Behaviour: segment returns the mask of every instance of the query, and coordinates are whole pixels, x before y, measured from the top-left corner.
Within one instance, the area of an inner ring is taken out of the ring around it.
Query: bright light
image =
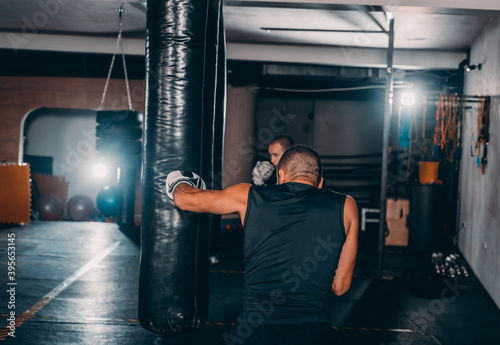
[[[410,92],[406,92],[401,95],[401,104],[405,106],[410,106],[414,104],[415,102],[415,94]]]
[[[94,175],[99,178],[102,178],[107,175],[108,169],[105,164],[99,163],[94,166],[93,171]]]

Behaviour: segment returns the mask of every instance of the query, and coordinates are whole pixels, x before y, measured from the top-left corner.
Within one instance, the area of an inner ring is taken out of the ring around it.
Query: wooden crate
[[[410,212],[410,203],[408,199],[398,198],[387,198],[386,211],[386,220],[389,233],[385,240],[385,245],[390,246],[408,246],[408,241],[409,231],[407,219]]]
[[[0,166],[0,223],[26,224],[30,221],[31,205],[31,195],[30,172],[29,164],[25,163],[21,164],[13,163],[2,163]]]

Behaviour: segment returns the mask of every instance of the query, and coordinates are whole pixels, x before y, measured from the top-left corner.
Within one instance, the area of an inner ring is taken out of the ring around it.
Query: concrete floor
[[[8,326],[10,294],[7,290],[15,286],[15,308],[17,320],[15,338],[8,335],[10,331],[7,327],[0,331],[0,340],[7,344],[154,344],[223,344],[222,335],[229,330],[240,311],[243,279],[241,253],[241,229],[225,230],[219,263],[211,267],[209,320],[206,327],[194,333],[170,338],[162,338],[141,328],[137,319],[139,247],[133,232],[122,232],[114,223],[33,222],[23,227],[3,227],[0,231],[0,314],[0,327]],[[418,274],[426,265],[404,252],[388,250],[386,280],[376,281],[368,274],[373,269],[369,265],[375,260],[373,251],[360,252],[360,263],[351,290],[345,296],[332,298],[331,324],[338,334],[339,344],[365,344],[369,345],[422,344],[463,345],[467,344],[500,345],[500,313],[474,275],[456,282],[450,281],[431,286],[423,279],[410,281],[399,278],[403,268],[412,264]],[[15,233],[15,281],[8,281],[8,246],[11,235]],[[447,287],[445,294],[433,299],[418,297],[416,292],[431,288],[441,293]]]

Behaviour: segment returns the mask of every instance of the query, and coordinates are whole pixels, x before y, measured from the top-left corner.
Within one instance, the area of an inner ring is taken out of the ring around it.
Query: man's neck
[[[308,185],[315,187],[318,187],[313,182],[308,179],[306,179],[298,177],[288,181],[284,182],[285,183],[292,182],[296,183],[300,183]]]

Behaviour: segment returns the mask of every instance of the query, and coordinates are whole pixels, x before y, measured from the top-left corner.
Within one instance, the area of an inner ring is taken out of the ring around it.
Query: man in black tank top
[[[262,186],[252,186],[248,184],[238,184],[219,191],[206,190],[195,188],[188,182],[166,187],[173,189],[173,198],[176,206],[184,210],[219,214],[238,213],[244,226],[244,259],[245,275],[242,313],[230,333],[224,334],[225,344],[334,344],[333,332],[328,322],[328,297],[331,291],[340,296],[350,288],[357,253],[358,213],[355,201],[351,197],[320,188],[323,182],[320,158],[314,150],[306,146],[298,145],[286,150],[278,164],[278,185]]]

